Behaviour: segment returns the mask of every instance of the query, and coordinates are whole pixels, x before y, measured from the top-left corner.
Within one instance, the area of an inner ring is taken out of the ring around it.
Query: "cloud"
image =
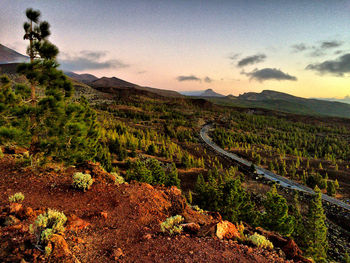
[[[335,48],[340,46],[344,43],[340,41],[332,40],[334,41],[323,41],[321,44],[321,48],[326,49]]]
[[[267,80],[288,80],[295,81],[298,79],[297,78],[281,71],[281,70],[274,68],[264,68],[259,70],[257,69],[254,70],[254,71],[246,73],[247,72],[242,72],[240,73],[250,77],[250,79],[254,79],[261,82]]]
[[[112,68],[116,69],[129,67],[129,65],[124,63],[120,60],[116,59],[104,60],[100,60],[106,56],[107,52],[103,51],[89,51],[85,50],[80,52],[76,55],[73,56],[63,53],[63,58],[58,60],[64,70],[79,71],[86,70],[103,69]]]
[[[240,60],[237,64],[238,67],[242,67],[247,65],[254,64],[264,61],[266,57],[266,55],[262,54],[256,54],[258,55],[249,56]]]
[[[319,48],[313,47],[313,49],[312,47],[313,51],[309,53],[309,56],[314,57],[320,57],[326,55],[326,54],[323,50]]]
[[[328,60],[321,63],[310,64],[305,68],[308,70],[312,70],[316,71],[321,74],[325,74],[327,73],[339,76],[343,76],[345,72],[346,73],[350,73],[350,53],[348,53],[341,56],[334,60]]]
[[[179,82],[188,81],[201,81],[201,79],[193,75],[189,75],[191,76],[179,76],[176,78]]]
[[[233,60],[233,61],[237,60],[240,56],[240,54],[238,53],[233,53],[235,54],[231,54],[229,57],[229,59]]]
[[[293,53],[296,53],[301,52],[309,48],[303,43],[298,43],[300,44],[296,44],[291,46]]]
[[[303,43],[295,44],[291,46],[292,50],[293,53],[297,53],[302,52],[307,50],[311,52],[308,55],[312,57],[318,57],[326,55],[326,51],[329,49],[340,47],[343,43],[342,41],[332,40],[330,41],[323,41],[320,43],[316,45],[311,46],[307,46],[307,45]]]
[[[85,57],[92,59],[96,59],[97,60],[101,58],[106,56],[107,52],[105,51],[93,51],[83,50],[85,51],[81,51],[80,54]]]
[[[211,83],[213,80],[207,76],[207,77],[204,78],[204,82],[209,83]]]

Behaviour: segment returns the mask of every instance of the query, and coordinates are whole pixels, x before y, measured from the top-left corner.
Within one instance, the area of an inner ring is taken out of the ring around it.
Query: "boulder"
[[[239,238],[240,236],[236,226],[232,223],[228,221],[220,221],[216,226],[216,236],[220,239],[230,239]]]
[[[57,234],[53,234],[50,240],[50,244],[52,248],[52,256],[55,258],[59,259],[63,259],[70,258],[71,256],[71,252],[69,249],[68,245],[63,236]]]

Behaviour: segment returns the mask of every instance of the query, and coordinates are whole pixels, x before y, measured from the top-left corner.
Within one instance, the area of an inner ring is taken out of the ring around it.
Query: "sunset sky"
[[[188,0],[165,0],[123,1],[101,0],[97,1],[57,0],[28,1],[24,0],[0,0],[0,43],[21,53],[25,53],[27,43],[23,39],[22,25],[25,20],[25,10],[29,7],[42,11],[42,20],[47,20],[51,25],[52,35],[49,39],[60,48],[59,60],[63,68],[79,73],[90,73],[99,77],[106,76],[115,76],[140,85],[180,91],[199,90],[211,88],[220,93],[237,95],[249,91],[259,92],[265,89],[270,89],[304,97],[343,97],[350,94],[350,1],[340,0],[214,0],[210,1]]]

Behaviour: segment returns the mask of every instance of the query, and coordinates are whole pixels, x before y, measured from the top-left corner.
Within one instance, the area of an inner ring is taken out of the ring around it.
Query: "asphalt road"
[[[274,182],[278,183],[283,187],[300,191],[306,192],[311,194],[315,194],[314,190],[306,186],[300,184],[294,181],[276,174],[261,167],[254,165],[256,169],[257,174],[263,176],[267,179]],[[211,147],[216,151],[237,162],[246,166],[250,167],[252,163],[232,153],[226,151],[214,143],[208,135],[209,130],[213,127],[209,123],[208,125],[203,126],[200,132],[200,136],[205,143]],[[343,202],[339,200],[324,194],[322,194],[322,199],[334,205],[341,207],[350,211],[350,205]]]

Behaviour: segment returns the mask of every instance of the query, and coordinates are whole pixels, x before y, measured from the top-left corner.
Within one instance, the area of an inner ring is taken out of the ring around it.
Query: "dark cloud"
[[[321,74],[327,74],[325,73],[333,74],[338,76],[342,76],[346,73],[350,73],[350,53],[341,56],[334,60],[328,60],[321,63],[310,64],[305,68],[308,70],[312,70],[316,71]]]
[[[341,54],[345,52],[344,50],[338,50],[333,53],[336,55],[337,55]]]
[[[104,60],[100,60],[106,56],[107,52],[103,51],[82,51],[77,55],[71,56],[63,53],[63,58],[58,60],[61,65],[61,68],[65,70],[74,71],[89,70],[100,69],[115,68],[113,69],[124,68],[128,67],[130,66],[117,59]]]
[[[335,40],[331,40],[333,41],[324,41],[317,45],[311,46],[307,46],[306,44],[302,43],[296,44],[291,46],[292,50],[293,53],[297,53],[305,51],[311,51],[307,54],[311,57],[319,57],[324,56],[326,55],[326,51],[329,49],[340,47],[343,43],[343,42]]]
[[[266,57],[266,55],[262,54],[258,54],[256,55],[255,55],[244,58],[237,63],[238,68],[239,67],[242,67],[247,65],[254,64],[264,61]]]
[[[208,76],[204,78],[204,82],[209,83],[211,83],[213,80],[209,77]]]
[[[201,81],[201,79],[193,75],[189,75],[191,76],[179,76],[176,78],[179,82],[186,81]]]
[[[250,77],[250,79],[254,79],[261,82],[267,80],[288,80],[295,81],[298,79],[297,78],[281,71],[281,70],[274,68],[264,68],[259,70],[257,69],[254,70],[254,71],[246,73],[247,72],[242,72],[240,73]]]
[[[326,54],[322,49],[314,47],[312,47],[312,50],[309,54],[310,57],[320,57],[326,55]]]
[[[321,44],[321,48],[326,49],[335,48],[341,46],[343,43],[341,41],[337,41],[336,40],[332,41],[323,41]]]
[[[85,50],[80,52],[81,56],[87,57],[88,58],[97,60],[102,58],[106,56],[107,52],[105,51],[91,51]]]
[[[296,53],[301,52],[308,49],[308,48],[304,43],[301,43],[297,44],[291,46],[293,47],[291,47],[293,52]]]
[[[229,59],[233,60],[233,61],[237,60],[240,56],[240,54],[238,53],[233,53],[235,54],[231,54],[229,57]]]

